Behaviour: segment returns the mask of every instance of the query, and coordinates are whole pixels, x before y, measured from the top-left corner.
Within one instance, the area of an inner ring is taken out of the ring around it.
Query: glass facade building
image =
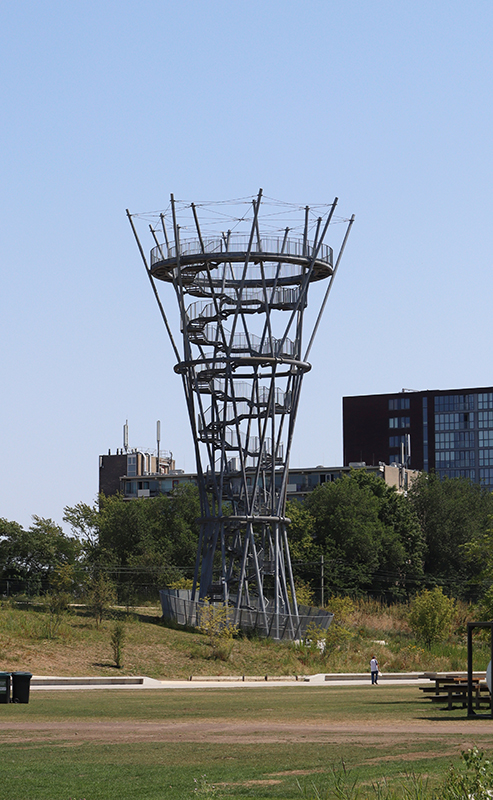
[[[493,387],[415,392],[405,391],[393,394],[344,397],[343,403],[344,464],[357,460],[369,463],[402,463],[416,470],[435,471],[442,477],[464,477],[493,491]]]

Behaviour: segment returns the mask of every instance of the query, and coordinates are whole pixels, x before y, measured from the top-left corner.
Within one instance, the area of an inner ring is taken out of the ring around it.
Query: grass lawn
[[[221,798],[308,798],[316,796],[309,782],[313,781],[323,797],[336,796],[327,792],[333,767],[339,770],[342,760],[368,791],[359,797],[372,797],[371,783],[384,777],[394,781],[413,771],[428,776],[431,784],[445,773],[450,763],[458,762],[461,750],[476,745],[489,754],[493,751],[493,722],[486,720],[467,721],[464,710],[445,711],[426,701],[416,687],[318,687],[308,686],[213,689],[55,692],[33,691],[29,705],[0,706],[0,800],[135,800],[172,800],[206,795]]]

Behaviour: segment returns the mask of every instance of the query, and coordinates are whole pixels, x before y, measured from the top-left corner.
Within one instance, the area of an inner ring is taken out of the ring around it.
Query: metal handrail
[[[333,262],[333,251],[331,247],[323,243],[315,247],[309,241],[305,243],[303,239],[286,239],[282,237],[266,236],[252,243],[250,252],[293,256],[310,259],[318,246],[317,260],[324,262],[332,266]],[[242,253],[248,251],[249,239],[247,235],[233,234],[228,237],[227,243],[222,237],[199,240],[198,238],[179,242],[179,256],[186,257],[203,253],[208,254]],[[176,243],[170,242],[167,248],[165,244],[154,247],[151,251],[151,266],[163,260],[163,255],[169,259],[174,259],[178,255]]]

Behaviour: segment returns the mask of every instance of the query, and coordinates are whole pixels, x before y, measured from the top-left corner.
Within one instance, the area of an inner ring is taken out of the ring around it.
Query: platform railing
[[[249,237],[241,235],[231,235],[227,240],[220,238],[204,239],[202,244],[199,239],[184,240],[179,243],[179,255],[184,257],[202,254],[216,254],[247,252],[249,247]],[[315,249],[312,243],[306,242],[302,239],[284,239],[284,237],[272,237],[266,236],[251,244],[250,253],[266,253],[285,254],[290,256],[311,258]],[[171,243],[167,248],[165,244],[152,248],[151,253],[151,267],[165,258],[172,259],[177,257],[177,248],[175,243]],[[333,265],[333,249],[324,243],[318,247],[317,260]]]

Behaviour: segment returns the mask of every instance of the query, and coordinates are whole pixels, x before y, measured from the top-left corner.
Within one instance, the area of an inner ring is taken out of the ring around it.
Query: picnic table
[[[426,674],[434,684],[433,686],[423,686],[418,688],[433,702],[439,703],[447,702],[447,710],[452,710],[454,702],[460,703],[464,709],[467,705],[468,699],[468,678],[463,676],[453,675],[448,675]],[[475,676],[472,680],[473,700],[476,708],[478,708],[483,704],[491,706],[491,696],[486,682],[482,680],[482,676]]]

